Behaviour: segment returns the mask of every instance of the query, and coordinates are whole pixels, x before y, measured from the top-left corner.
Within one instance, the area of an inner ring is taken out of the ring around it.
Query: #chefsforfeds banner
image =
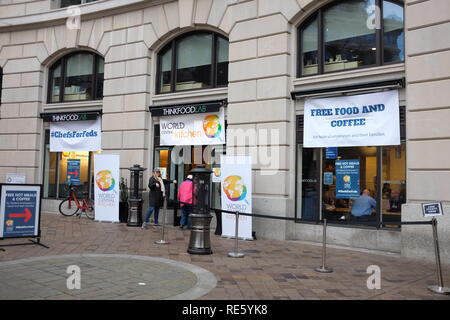
[[[41,185],[7,185],[5,184],[0,186],[1,190],[0,201],[0,238],[34,237],[39,235],[39,227],[41,196]]]
[[[306,99],[304,113],[304,147],[310,148],[317,147],[371,146],[394,145],[400,145],[399,104],[398,90],[377,93],[360,95],[318,99]]]
[[[221,182],[221,194],[222,210],[233,211],[238,211],[244,213],[252,213],[252,164],[250,156],[231,156],[221,155],[221,166],[220,170]],[[235,233],[236,219],[234,214],[222,213],[222,236],[227,237],[234,237]],[[239,216],[239,223],[238,238],[252,239],[252,217],[248,216]]]
[[[160,120],[160,145],[208,145],[225,144],[225,131],[224,108],[221,108],[219,112],[215,113],[204,113],[185,115],[161,117]]]
[[[101,117],[96,120],[82,121],[52,122],[50,124],[50,152],[88,151],[101,151]]]
[[[119,222],[119,190],[120,172],[119,168],[120,164],[120,156],[111,154],[94,154],[94,186],[95,208],[95,220],[100,221]]]

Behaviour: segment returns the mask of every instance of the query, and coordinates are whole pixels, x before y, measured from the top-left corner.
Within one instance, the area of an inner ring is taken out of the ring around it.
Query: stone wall
[[[441,201],[445,204],[450,204],[450,128],[448,124],[450,116],[450,39],[447,35],[450,30],[450,1],[442,0],[430,0],[420,1],[408,0],[406,4],[406,33],[407,99],[408,103],[407,126],[407,165],[408,171],[407,184],[408,204],[404,206],[402,218],[406,220],[423,220],[420,202]],[[431,226],[405,226],[402,230],[402,253],[408,257],[433,261],[434,257]],[[450,208],[445,205],[444,210],[448,214],[438,218],[438,228],[441,245],[443,263],[450,264],[450,250],[448,244],[450,240]]]

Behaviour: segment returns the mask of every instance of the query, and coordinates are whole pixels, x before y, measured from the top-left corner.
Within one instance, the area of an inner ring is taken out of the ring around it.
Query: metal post
[[[233,252],[228,253],[228,256],[234,258],[241,258],[245,256],[245,254],[243,253],[239,253],[238,250],[238,237],[239,219],[239,211],[237,211],[236,213],[236,217],[235,234],[235,251]]]
[[[324,273],[330,273],[334,271],[330,268],[327,268],[326,265],[326,235],[327,219],[324,219],[323,230],[323,236],[322,255],[322,265],[319,267],[315,268],[316,273],[317,272]]]
[[[165,226],[167,203],[166,197],[164,197],[163,208],[162,226],[162,236],[161,240],[158,240],[153,243],[157,244],[169,244],[169,242],[164,239],[165,235]]]
[[[433,236],[436,262],[437,270],[438,285],[434,285],[428,286],[429,290],[435,293],[444,294],[450,294],[450,288],[444,287],[442,272],[441,266],[440,255],[438,236],[437,229],[437,220],[434,216],[432,220]]]

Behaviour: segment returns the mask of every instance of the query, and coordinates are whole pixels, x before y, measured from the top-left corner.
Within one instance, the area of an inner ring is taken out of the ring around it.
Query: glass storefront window
[[[320,162],[320,150],[311,148],[303,149],[301,145],[298,145],[297,156],[298,161],[297,165],[298,175],[297,179],[298,183],[297,196],[297,212],[299,213],[298,218],[305,221],[314,221],[318,219],[317,215],[318,209],[320,190],[319,178]]]
[[[406,142],[398,146],[370,147],[343,147],[337,148],[336,155],[330,157],[325,148],[303,148],[300,143],[297,148],[297,197],[296,204],[297,218],[303,221],[316,221],[323,218],[340,223],[362,223],[370,221],[377,221],[386,222],[382,227],[391,228],[400,228],[394,225],[389,225],[389,222],[401,222],[401,205],[406,202]],[[364,189],[368,189],[370,197],[374,200],[375,206],[368,209],[367,213],[360,217],[360,212],[354,206]],[[350,171],[343,167],[343,161],[351,161],[355,169]]]
[[[159,52],[158,56],[157,93],[164,93],[200,89],[221,87],[228,85],[228,73],[229,47],[228,40],[220,35],[213,32],[200,31],[181,36],[173,40],[169,43]]]
[[[360,195],[364,189],[368,189],[372,198],[376,201],[377,197],[377,147],[349,147],[345,148],[337,148],[337,159],[326,159],[326,152],[323,152],[323,172],[322,195],[322,209],[323,217],[329,220],[348,221],[365,220],[356,216],[356,213],[352,211],[352,204]],[[346,160],[353,162],[355,170],[354,171],[346,169],[341,163]],[[365,217],[367,221],[375,221],[376,212],[374,207],[371,214]]]
[[[60,98],[61,82],[61,65],[62,64],[58,63],[54,65],[51,71],[52,75],[52,79],[51,88],[52,88],[51,93],[51,102],[58,102]]]
[[[302,75],[308,75],[317,74],[318,72],[318,21],[316,16],[313,21],[308,24],[305,28],[301,30],[301,44],[303,57],[302,62]]]
[[[383,1],[383,13],[384,35],[383,33],[384,41],[384,62],[395,62],[404,60],[404,32],[403,28],[404,22],[404,16],[403,7],[397,4],[387,1]]]
[[[404,62],[404,10],[401,4],[388,0],[342,0],[333,2],[321,8],[298,28],[299,37],[298,76],[304,76],[355,69],[363,67],[380,66],[387,63]]]
[[[401,222],[401,205],[406,202],[406,143],[402,142],[401,146],[384,147],[382,155],[383,170],[382,171],[382,222]],[[387,225],[385,226],[389,227],[391,226]]]
[[[216,71],[217,69],[216,80],[217,86],[226,86],[228,83],[228,71],[229,51],[229,47],[228,42],[226,39],[222,38],[219,37],[217,43],[217,64]]]
[[[353,0],[340,3],[328,9],[324,13],[324,40],[325,44],[324,59],[324,72],[352,69],[364,66],[376,64],[376,52],[377,48],[376,41],[376,28],[370,29],[368,23],[370,19],[367,9],[375,5],[375,0]]]
[[[79,170],[78,174],[80,183],[76,183],[78,192],[88,192],[89,190],[90,163],[90,152],[62,152],[58,153],[59,157],[59,198],[63,198],[67,196],[67,189],[66,187],[71,179],[70,177],[73,176],[72,170],[75,172]],[[78,165],[72,168],[70,168],[69,164],[70,160],[78,160]]]
[[[68,190],[67,187],[69,180],[72,184],[77,186],[77,192],[91,192],[91,197],[93,192],[93,183],[92,179],[93,175],[93,152],[50,152],[49,137],[49,130],[45,130],[45,137],[44,174],[43,180],[44,186],[44,198],[66,198]]]
[[[104,60],[99,56],[91,52],[83,51],[66,55],[57,61],[51,66],[49,74],[48,91],[48,103],[79,101],[102,99],[103,95],[104,69]]]
[[[92,100],[92,94],[91,90],[92,88],[93,66],[94,60],[92,54],[78,53],[67,59],[64,92],[64,101]]]
[[[171,90],[171,74],[172,65],[171,61],[172,57],[172,49],[170,49],[160,57],[161,61],[160,81],[161,81],[160,85],[160,89],[161,93],[170,92]]]
[[[177,42],[176,49],[177,68],[176,79],[176,90],[184,90],[211,87],[211,69],[212,55],[211,57],[212,38],[212,34],[195,34]]]

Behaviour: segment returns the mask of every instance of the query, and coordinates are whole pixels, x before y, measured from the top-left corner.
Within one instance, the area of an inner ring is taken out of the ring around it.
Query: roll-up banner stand
[[[233,156],[221,155],[221,166],[220,170],[221,182],[221,190],[222,210],[233,211],[238,211],[241,213],[252,213],[252,161],[250,156]],[[252,217],[240,215],[239,218],[239,232],[238,237],[247,240],[253,240],[252,233]],[[222,213],[222,237],[234,237],[236,222],[234,214]]]
[[[10,244],[2,245],[3,247],[15,245],[20,245],[37,244],[46,247],[40,243],[40,221],[41,211],[42,185],[38,184],[0,184],[0,240],[12,238],[38,238],[38,242],[28,243]]]
[[[120,156],[112,154],[94,154],[94,186],[95,208],[95,221],[114,222],[119,222],[119,198],[120,194],[119,190],[120,172]]]

